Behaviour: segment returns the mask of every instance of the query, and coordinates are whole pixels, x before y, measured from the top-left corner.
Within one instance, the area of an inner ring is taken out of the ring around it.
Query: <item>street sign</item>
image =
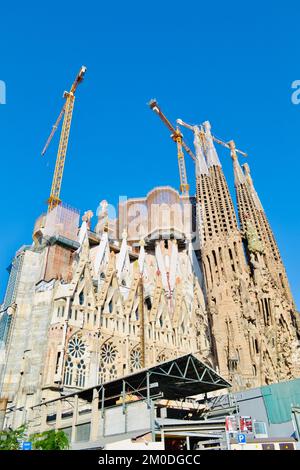
[[[252,418],[249,416],[244,416],[240,417],[240,431],[243,433],[252,432],[253,430]]]
[[[238,443],[243,444],[247,443],[246,442],[246,436],[245,434],[241,434],[241,433],[237,435],[237,439]]]
[[[235,415],[229,415],[231,416],[227,416],[226,419],[225,423],[226,431],[233,433],[238,431],[237,424],[237,419]]]
[[[23,442],[22,445],[22,450],[32,450],[32,443],[30,442]]]

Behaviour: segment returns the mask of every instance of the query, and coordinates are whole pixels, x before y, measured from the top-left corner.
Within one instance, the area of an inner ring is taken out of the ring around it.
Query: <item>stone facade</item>
[[[210,320],[214,349],[213,354],[220,373],[230,381],[235,389],[252,387],[299,376],[299,315],[295,309],[286,274],[275,239],[253,184],[248,164],[243,172],[238,162],[234,142],[230,142],[234,171],[235,185],[240,227],[238,225],[233,203],[212,138],[209,122],[204,124],[204,143],[200,129],[194,128],[197,162],[196,166],[197,198],[201,257],[205,280],[207,313]]]
[[[17,253],[22,259],[14,288],[14,300],[10,313],[9,333],[6,337],[6,358],[1,377],[1,404],[8,400],[6,424],[16,426],[27,419],[32,405],[74,390],[90,387],[191,351],[216,370],[238,390],[266,384],[299,376],[299,317],[295,309],[286,274],[275,239],[253,184],[248,166],[243,170],[239,165],[233,143],[231,150],[233,162],[239,219],[238,223],[233,203],[211,135],[209,123],[204,124],[204,139],[199,130],[195,127],[196,171],[196,197],[179,196],[178,192],[169,187],[156,188],[145,197],[120,202],[118,217],[113,220],[108,217],[107,203],[103,201],[97,215],[95,230],[91,230],[92,211],[86,212],[78,231],[78,214],[68,208],[58,207],[49,214],[38,219],[34,229],[32,245],[24,247]]]

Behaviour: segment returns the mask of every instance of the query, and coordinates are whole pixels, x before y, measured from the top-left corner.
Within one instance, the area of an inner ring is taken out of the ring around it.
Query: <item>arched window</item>
[[[82,305],[84,304],[84,297],[83,290],[79,295],[79,304]]]
[[[213,285],[213,278],[211,265],[209,256],[207,254],[207,260],[209,268],[211,282]]]
[[[85,379],[86,367],[83,359],[82,358],[78,364],[77,363],[76,386],[83,388],[85,385]]]
[[[151,310],[152,306],[152,304],[150,296],[146,296],[144,300],[146,306],[148,310]]]
[[[84,358],[86,351],[86,346],[83,340],[75,334],[69,341],[67,351],[68,355],[65,363],[64,378],[64,385],[83,388],[85,385],[86,370],[86,366]]]
[[[67,385],[71,386],[72,385],[73,377],[73,369],[74,365],[70,356],[68,356],[65,365],[64,384]]]
[[[229,247],[229,255],[230,259],[233,272],[235,272],[235,268],[234,261],[232,253],[232,251]]]
[[[101,348],[100,357],[99,374],[98,381],[100,385],[112,379],[116,378],[117,374],[116,362],[118,355],[117,349],[115,345],[111,342],[105,342]]]

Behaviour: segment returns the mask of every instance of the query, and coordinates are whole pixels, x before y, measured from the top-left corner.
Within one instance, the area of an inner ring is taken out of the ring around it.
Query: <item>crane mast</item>
[[[182,194],[188,196],[189,192],[189,186],[187,178],[185,162],[184,155],[182,148],[191,156],[194,161],[196,160],[196,157],[187,145],[183,140],[183,137],[178,127],[175,129],[174,127],[166,117],[161,110],[156,100],[152,99],[149,103],[149,107],[159,116],[162,121],[168,128],[172,132],[171,136],[172,140],[176,143],[177,147],[177,151],[178,163],[180,179],[180,190]]]
[[[70,132],[72,118],[75,98],[75,94],[78,84],[82,82],[84,75],[87,70],[85,66],[82,66],[69,92],[64,92],[64,97],[66,100],[64,105],[48,138],[43,150],[42,155],[44,155],[62,118],[64,116],[61,134],[59,144],[55,167],[50,194],[48,201],[48,212],[49,212],[61,203],[60,195],[63,173],[67,150]]]

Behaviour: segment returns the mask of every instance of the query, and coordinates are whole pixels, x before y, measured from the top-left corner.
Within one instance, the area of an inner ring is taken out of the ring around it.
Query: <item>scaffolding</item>
[[[24,252],[18,252],[8,269],[9,273],[9,277],[4,300],[1,310],[3,311],[0,317],[0,342],[4,342],[6,345],[8,338],[12,319],[12,315],[8,314],[8,308],[15,302],[17,290],[18,285],[23,263]]]
[[[72,254],[79,246],[77,241],[78,235],[79,215],[79,211],[65,204],[60,204],[48,213],[46,217],[43,233],[49,244],[45,272],[44,277],[46,281],[59,278],[63,279],[66,281],[70,280],[71,274]]]
[[[59,235],[67,238],[71,240],[77,241],[77,237],[79,222],[79,211],[65,204],[61,204],[57,206],[47,214],[46,218],[44,231],[44,235],[50,237]]]

